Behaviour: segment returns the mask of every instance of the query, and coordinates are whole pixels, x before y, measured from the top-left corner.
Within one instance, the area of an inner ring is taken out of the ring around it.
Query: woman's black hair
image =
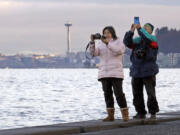
[[[103,31],[103,36],[106,29],[107,30],[112,34],[112,37],[115,41],[117,38],[117,36],[115,30],[112,26],[108,26],[104,28]]]

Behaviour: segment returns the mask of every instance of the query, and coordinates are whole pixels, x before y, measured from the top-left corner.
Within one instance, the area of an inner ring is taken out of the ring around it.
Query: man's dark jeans
[[[153,115],[157,113],[158,111],[159,113],[159,108],[158,103],[156,97],[155,91],[156,81],[156,77],[154,76],[150,77],[140,78],[132,78],[132,87],[134,99],[133,98],[133,103],[135,107],[137,113],[140,114],[145,114],[147,113],[145,109],[144,98],[143,91],[143,87],[145,86],[148,98],[147,104],[149,112],[149,113]]]

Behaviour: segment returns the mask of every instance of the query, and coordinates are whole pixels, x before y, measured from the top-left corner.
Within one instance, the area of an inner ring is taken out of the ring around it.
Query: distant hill
[[[158,40],[159,47],[159,51],[165,53],[165,54],[170,53],[180,53],[180,29],[179,31],[175,29],[170,29],[169,31],[168,27],[161,27],[163,28],[158,29],[160,28],[156,29],[155,33]]]

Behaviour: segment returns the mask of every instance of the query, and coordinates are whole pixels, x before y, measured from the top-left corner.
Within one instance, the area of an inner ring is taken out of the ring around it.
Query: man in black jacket
[[[135,107],[135,109],[137,113],[134,117],[135,118],[141,119],[142,118],[146,118],[147,113],[145,108],[143,90],[143,86],[145,86],[147,92],[148,98],[147,106],[148,106],[149,113],[151,114],[151,118],[156,118],[156,113],[159,112],[158,102],[157,101],[155,92],[156,80],[156,75],[159,71],[158,65],[156,64],[158,49],[157,41],[156,37],[152,35],[152,34],[154,27],[152,24],[148,23],[147,24],[146,23],[142,29],[140,24],[134,24],[131,26],[131,30],[126,33],[124,39],[124,43],[128,48],[132,49],[132,52],[130,58],[132,65],[130,68],[130,76],[132,77],[132,81],[133,99],[133,103]],[[140,37],[133,38],[134,33],[135,29],[137,29],[139,36]]]

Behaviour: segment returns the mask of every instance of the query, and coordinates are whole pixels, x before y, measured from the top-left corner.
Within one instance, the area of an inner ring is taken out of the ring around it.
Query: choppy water
[[[106,116],[104,99],[102,90],[101,85],[97,80],[97,69],[0,69],[0,129],[7,129],[12,128],[33,126],[42,125],[70,122],[89,120],[96,119],[100,119]],[[180,111],[180,82],[180,69],[161,69],[160,73],[157,77],[157,96],[161,112]],[[131,116],[135,114],[134,108],[132,104],[132,94],[131,87],[130,83],[131,79],[129,76],[129,70],[125,69],[124,91],[130,108],[130,114]],[[116,103],[116,117],[121,117],[119,109]],[[145,95],[145,100],[147,97]]]

